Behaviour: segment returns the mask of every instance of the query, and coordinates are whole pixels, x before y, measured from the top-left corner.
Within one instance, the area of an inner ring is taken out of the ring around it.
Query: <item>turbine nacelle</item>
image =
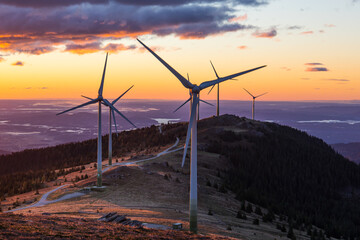
[[[190,91],[192,94],[195,93],[197,94],[200,93],[201,90],[199,86],[195,85],[191,90],[190,88]]]

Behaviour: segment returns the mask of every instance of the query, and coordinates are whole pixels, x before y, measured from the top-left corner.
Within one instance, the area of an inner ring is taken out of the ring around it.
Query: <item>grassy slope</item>
[[[182,152],[179,152],[164,156],[149,163],[144,163],[140,166],[120,167],[106,174],[103,181],[109,185],[107,190],[103,193],[91,193],[83,198],[47,206],[35,210],[31,213],[24,211],[23,213],[36,215],[45,212],[56,214],[67,212],[71,215],[84,211],[89,213],[86,217],[94,216],[98,217],[107,212],[115,210],[125,214],[129,213],[132,218],[148,222],[161,223],[169,226],[174,222],[183,222],[186,228],[187,220],[189,167],[188,159],[184,170],[180,166]],[[240,208],[241,202],[236,200],[233,192],[221,193],[218,189],[222,184],[227,172],[231,166],[226,157],[217,154],[200,151],[199,156],[198,174],[199,178],[199,221],[201,233],[214,233],[246,239],[286,239],[286,234],[276,229],[276,224],[284,225],[288,229],[287,221],[280,221],[279,217],[272,223],[263,223],[260,216],[253,213],[246,213],[248,220],[242,220],[235,217],[237,212]],[[266,132],[270,130],[264,123],[255,122],[230,116],[223,116],[219,118],[207,119],[199,123],[199,140],[198,149],[203,150],[208,150],[210,141],[218,137],[218,134],[230,132],[263,138],[264,134],[256,128],[265,128]],[[165,127],[165,134],[173,135],[177,133],[184,134],[184,125],[169,125]],[[295,230],[298,239],[309,239],[304,232]],[[245,146],[250,147],[254,145],[251,141],[245,140],[240,143]],[[252,221],[257,218],[261,221],[259,226],[253,225]],[[85,171],[96,171],[87,165]],[[214,215],[207,215],[209,208],[213,211]],[[88,181],[83,181],[89,184],[96,179],[92,178]],[[227,230],[228,226],[232,227],[231,231]],[[172,176],[165,179],[165,175]],[[267,209],[262,208],[265,214]],[[212,186],[207,186],[209,181]],[[81,181],[78,186],[82,186]]]

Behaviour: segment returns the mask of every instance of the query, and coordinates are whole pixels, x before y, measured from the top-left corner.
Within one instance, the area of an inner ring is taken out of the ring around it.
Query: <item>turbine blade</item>
[[[136,126],[128,119],[119,111],[106,99],[101,100],[104,101],[110,108],[116,112],[128,122],[133,126],[136,128]]]
[[[113,109],[111,109],[112,113],[112,115],[115,127],[116,133],[117,137],[118,135],[117,125],[116,121],[115,114]]]
[[[106,69],[108,54],[107,52],[106,57],[104,68],[102,77],[101,84],[99,88],[98,95],[101,96],[102,96],[103,90],[104,81]]]
[[[254,98],[255,98],[249,91],[244,88],[243,88],[246,92]]]
[[[265,92],[265,93],[259,95],[254,98],[257,98],[264,95],[268,93],[269,92]]]
[[[208,93],[209,95],[211,91],[212,91],[216,84],[214,84],[211,88],[209,92]]]
[[[234,78],[238,76],[243,75],[250,72],[260,69],[264,67],[266,67],[266,65],[251,69],[241,72],[223,77],[216,80],[207,81],[200,84],[199,89],[200,87],[200,90],[204,89],[218,83],[220,83],[227,80]]]
[[[207,104],[211,106],[215,106],[214,105],[210,103],[203,100],[199,99],[200,101]]]
[[[191,100],[191,97],[187,100],[175,110],[172,112],[175,113],[177,111],[188,102]]]
[[[92,104],[93,104],[99,101],[98,97],[97,99],[94,99],[90,101],[85,103],[69,109],[62,112],[56,114],[56,115],[60,115],[62,114],[76,109],[79,108]]]
[[[211,64],[217,78],[219,79],[219,77],[216,71],[214,66],[213,65],[211,61],[210,62]]]
[[[182,167],[184,166],[185,160],[186,155],[188,147],[191,134],[191,130],[193,121],[195,117],[197,106],[198,102],[193,102],[192,107],[191,114],[188,127],[186,138],[184,149],[184,152],[182,162]]]
[[[167,63],[154,52],[138,39],[137,39],[140,43],[141,44],[154,56],[171,72],[172,72],[174,76],[178,78],[184,87],[188,88],[192,88],[195,86],[192,84],[187,80],[180,74]]]
[[[116,99],[112,101],[113,106],[122,96],[123,96],[132,88],[135,86],[133,85],[121,95]]]
[[[82,95],[81,94],[82,97],[90,100],[94,100],[95,99]],[[102,105],[107,106],[105,103],[101,102]]]
[[[95,99],[82,95],[80,96],[89,100],[93,100]]]

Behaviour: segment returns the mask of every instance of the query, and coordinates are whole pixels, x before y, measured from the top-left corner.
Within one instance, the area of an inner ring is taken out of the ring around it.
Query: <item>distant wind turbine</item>
[[[78,106],[69,109],[64,111],[57,114],[56,115],[64,114],[65,113],[85,106],[93,104],[98,103],[98,132],[97,153],[97,186],[100,187],[102,186],[102,145],[101,126],[101,104],[103,104],[109,107],[114,111],[116,112],[126,120],[132,125],[135,127],[137,127],[133,124],[120,112],[106,99],[104,99],[102,95],[103,91],[104,82],[106,69],[108,54],[109,53],[107,53],[102,77],[100,86],[98,92],[98,97]]]
[[[174,69],[155,53],[143,43],[138,39],[137,39],[143,46],[165,66],[180,81],[184,87],[190,89],[190,97],[187,101],[180,106],[182,106],[186,103],[192,100],[192,106],[185,144],[183,157],[182,162],[182,166],[184,166],[187,149],[189,144],[190,137],[191,135],[191,147],[190,170],[190,205],[189,209],[190,215],[189,219],[190,225],[190,231],[197,233],[197,124],[196,117],[197,107],[199,103],[199,95],[200,91],[207,88],[219,83],[233,78],[241,75],[260,69],[266,66],[263,66],[252,69],[234,74],[215,80],[207,81],[202,83],[198,86],[194,84],[190,83],[190,81],[186,79]]]
[[[268,93],[266,92],[257,96],[253,96],[249,91],[244,88],[245,91],[251,96],[252,96],[253,100],[252,107],[252,120],[254,120],[255,114],[255,99]]]
[[[219,113],[219,93],[220,87],[219,83],[215,85],[217,85],[217,97],[216,112],[216,116],[217,116],[221,115]],[[212,67],[214,71],[217,78],[217,79],[221,79],[220,78],[218,75],[216,70],[211,61],[210,62]],[[215,86],[214,84],[210,90],[209,90],[208,94],[210,94],[210,93],[213,89]],[[237,80],[235,79],[228,79],[231,80]]]
[[[109,164],[111,167],[112,163],[112,119],[113,119],[117,137],[118,135],[117,126],[116,121],[115,114],[114,110],[110,107],[109,108],[109,131],[108,150],[108,154]],[[112,105],[116,105],[114,104],[131,89],[135,85],[132,85],[132,86],[116,99],[111,102]],[[88,97],[82,95],[82,97],[86,98],[90,100],[94,100],[92,98]],[[102,103],[103,105],[107,106],[106,104]],[[130,120],[126,120],[129,122],[130,122]],[[130,123],[134,126],[136,126],[132,124],[133,123]]]

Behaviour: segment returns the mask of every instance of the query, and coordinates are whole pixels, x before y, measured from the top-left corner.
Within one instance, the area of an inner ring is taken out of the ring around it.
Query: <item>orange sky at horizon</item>
[[[316,3],[310,8],[310,1],[294,4],[287,9],[290,13],[280,14],[279,6],[285,0],[277,1],[260,8],[242,8],[232,20],[260,26],[263,30],[243,30],[210,35],[205,37],[183,39],[174,35],[156,36],[154,34],[139,36],[142,41],[150,47],[181,74],[185,77],[188,72],[191,81],[196,84],[216,78],[209,61],[213,62],[219,75],[224,76],[267,64],[266,68],[238,77],[238,81],[227,81],[220,85],[220,99],[225,100],[251,100],[249,95],[242,89],[245,88],[255,95],[267,92],[259,101],[298,101],[321,100],[360,100],[357,93],[360,89],[359,42],[360,34],[353,31],[359,23],[353,21],[360,4],[342,4],[334,0],[328,1],[327,12],[321,20],[317,19],[315,28],[311,24],[320,10],[321,3]],[[77,53],[92,52],[86,54],[75,54],[69,48],[66,52],[63,45],[57,43],[56,50],[40,55],[2,52],[5,42],[0,40],[0,70],[1,74],[0,89],[0,99],[78,99],[82,95],[96,97],[101,78],[106,51],[110,51],[104,89],[104,97],[111,99],[117,97],[132,85],[136,86],[123,97],[127,99],[157,99],[184,100],[188,98],[188,92],[172,74],[155,58],[148,52],[140,49],[140,44],[133,38],[120,39],[120,45],[114,46],[110,39],[103,42],[103,50],[79,49]],[[215,88],[209,96],[207,88],[200,93],[203,100],[216,100]],[[292,11],[294,18],[283,26],[279,25]],[[348,16],[343,19],[333,18],[347,11]],[[301,7],[305,8],[307,19],[301,18]],[[280,16],[271,15],[276,8]],[[106,50],[110,46],[118,52]]]

